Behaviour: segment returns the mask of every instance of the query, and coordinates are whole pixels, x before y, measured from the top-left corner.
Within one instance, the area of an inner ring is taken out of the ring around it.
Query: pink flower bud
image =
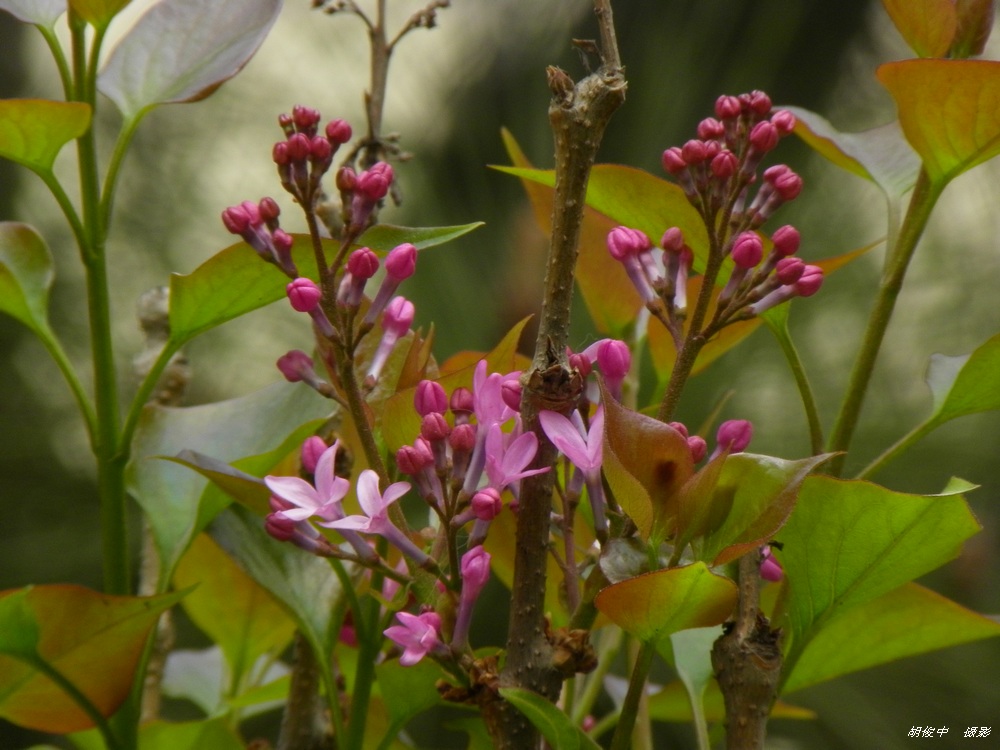
[[[363,195],[370,201],[375,202],[379,201],[387,195],[391,182],[391,168],[389,171],[389,176],[382,170],[376,170],[377,164],[376,165],[357,176],[357,181],[355,189]]]
[[[448,408],[448,400],[444,388],[437,382],[425,379],[420,381],[415,389],[414,404],[415,409],[422,417],[433,412],[443,414]]]
[[[286,165],[291,162],[291,157],[289,153],[288,145],[287,141],[276,142],[272,149],[272,159],[276,165]]]
[[[282,131],[286,133],[286,136],[294,132],[294,122],[292,116],[287,113],[282,113],[277,118],[279,126],[281,127]]]
[[[300,449],[300,460],[303,471],[309,474],[315,474],[317,464],[322,453],[326,451],[328,447],[323,439],[314,435],[306,439],[303,443]]]
[[[774,247],[774,252],[783,257],[790,256],[798,251],[800,244],[800,235],[797,229],[790,225],[785,225],[776,230],[771,237]]]
[[[796,198],[800,194],[803,184],[801,177],[790,170],[788,172],[776,178],[773,183],[776,193],[785,201],[790,201]]]
[[[448,436],[451,430],[442,413],[436,412],[431,412],[423,416],[420,434],[424,439],[431,442],[445,440]]]
[[[720,425],[716,435],[718,450],[728,450],[732,453],[742,452],[750,443],[752,436],[752,424],[746,420],[728,420]]]
[[[664,251],[678,253],[684,248],[684,238],[681,230],[677,227],[671,227],[665,231],[661,239],[661,246]]]
[[[413,303],[401,296],[397,296],[390,301],[385,310],[382,321],[383,330],[398,337],[404,336],[409,330],[415,316],[415,308]]]
[[[301,381],[310,374],[314,373],[314,362],[306,353],[300,350],[291,350],[277,360],[276,366],[288,382],[297,382]]]
[[[258,204],[258,212],[261,220],[265,223],[269,224],[277,219],[280,214],[280,208],[276,201],[270,197],[263,197]]]
[[[793,131],[796,124],[796,117],[790,112],[786,110],[778,110],[772,115],[770,120],[777,130],[780,135],[784,136],[789,134]]]
[[[455,415],[470,415],[474,410],[474,397],[472,393],[469,389],[462,387],[458,387],[452,393],[449,402],[450,408]]]
[[[302,105],[294,105],[292,112],[292,120],[297,130],[301,132],[306,132],[315,127],[318,123],[321,117],[320,113],[316,110]]]
[[[738,165],[738,159],[732,152],[725,150],[717,154],[712,160],[710,167],[714,176],[720,179],[727,179],[732,176],[736,172]]]
[[[310,140],[309,158],[314,162],[322,163],[332,158],[333,153],[333,149],[330,141],[323,137],[319,136],[315,136]]]
[[[705,153],[705,160],[710,161],[722,151],[722,145],[717,141],[714,140],[704,141]]]
[[[424,468],[428,467],[434,463],[434,457],[432,452],[413,446],[407,445],[401,447],[396,453],[396,463],[399,470],[405,474],[415,477],[422,472]]]
[[[737,118],[741,113],[742,107],[739,97],[723,95],[716,100],[715,107],[715,114],[721,120]]]
[[[576,353],[570,352],[568,355],[568,362],[571,369],[575,369],[582,378],[587,378],[592,371],[592,361],[582,353]]]
[[[491,556],[479,545],[464,554],[460,564],[463,583],[461,596],[463,600],[468,599],[475,600],[479,595],[489,580]]]
[[[293,238],[279,227],[273,232],[271,238],[273,244],[280,257],[289,254],[293,243]]]
[[[705,456],[707,452],[707,444],[705,440],[698,435],[687,437],[687,443],[693,462],[696,463],[700,462]]]
[[[387,275],[398,282],[406,279],[413,275],[417,258],[417,250],[415,246],[409,243],[405,243],[396,247],[390,251],[386,258],[385,265]]]
[[[471,452],[475,446],[476,438],[476,426],[467,423],[455,425],[449,436],[449,444],[454,452]]]
[[[286,518],[279,513],[272,513],[267,516],[265,520],[265,530],[270,536],[279,541],[286,542],[292,539],[295,533],[296,522]]]
[[[508,407],[517,412],[520,412],[521,399],[522,393],[522,387],[518,378],[511,378],[501,382],[500,392],[501,398]]]
[[[806,267],[802,260],[796,257],[790,256],[778,261],[775,268],[775,275],[782,285],[788,285],[795,284],[801,277]]]
[[[771,552],[770,545],[764,545],[760,550],[761,557],[760,574],[762,579],[773,582],[780,582],[783,577],[783,571],[780,565]]]
[[[345,120],[339,119],[334,119],[327,123],[325,130],[326,136],[332,144],[338,146],[347,143],[352,138],[352,128]]]
[[[687,439],[689,433],[688,428],[683,423],[679,422],[671,422],[667,424],[674,429]]]
[[[688,165],[695,165],[700,163],[705,160],[707,156],[706,151],[706,144],[700,140],[693,139],[686,142],[681,150],[681,156]]]
[[[318,306],[322,296],[322,291],[313,281],[305,277],[299,277],[290,282],[286,287],[286,292],[293,308],[299,312],[310,312]]]
[[[723,138],[725,134],[725,127],[720,121],[714,118],[706,118],[701,121],[697,127],[697,134],[699,138],[706,141],[710,140]]]
[[[487,487],[475,493],[471,501],[471,508],[476,518],[483,521],[491,521],[497,517],[502,511],[503,506],[500,494],[495,488]]]
[[[651,244],[645,234],[638,230],[622,226],[618,226],[611,230],[607,237],[607,246],[610,253],[615,260],[622,260],[628,256],[637,254],[650,248]]]
[[[221,218],[226,229],[232,234],[239,235],[248,230],[250,226],[250,217],[246,211],[242,206],[233,206],[225,209],[222,213]]]
[[[663,152],[662,159],[662,164],[665,171],[670,174],[675,176],[687,169],[687,164],[682,156],[680,147],[671,147]]]
[[[286,141],[287,145],[287,151],[289,160],[293,162],[298,161],[304,161],[309,155],[311,146],[309,137],[300,132],[294,134]]]
[[[761,240],[755,232],[748,231],[742,233],[735,239],[731,253],[734,262],[739,268],[748,269],[755,267],[761,260],[763,256],[763,246]]]
[[[752,147],[761,153],[769,152],[775,148],[779,140],[779,134],[777,128],[767,120],[756,123],[750,133],[749,140]]]
[[[806,265],[801,276],[795,283],[795,290],[798,295],[802,297],[809,297],[816,293],[820,288],[823,282],[823,269],[818,266],[812,265]]]
[[[631,353],[627,344],[622,341],[613,339],[607,339],[598,346],[596,360],[599,367],[606,380],[619,382],[627,376],[631,366]]]
[[[758,90],[754,90],[748,94],[748,105],[750,110],[755,114],[761,116],[766,116],[770,111],[772,107],[772,103],[770,97],[762,91]]]
[[[352,192],[356,188],[357,182],[357,175],[351,167],[344,166],[337,170],[335,181],[336,186],[339,192],[344,193]]]
[[[366,280],[372,277],[377,271],[379,267],[379,260],[377,255],[369,248],[363,247],[352,252],[347,261],[347,268],[349,273],[356,279]]]

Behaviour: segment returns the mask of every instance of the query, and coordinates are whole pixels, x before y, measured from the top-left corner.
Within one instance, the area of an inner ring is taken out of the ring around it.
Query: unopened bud
[[[774,251],[780,256],[784,257],[792,255],[798,251],[800,244],[800,234],[796,228],[790,225],[785,225],[776,230],[771,237],[774,247]]]
[[[312,281],[305,277],[299,277],[290,282],[286,287],[286,292],[293,309],[299,312],[310,312],[318,306],[322,296],[322,290]]]
[[[448,407],[448,400],[444,388],[437,382],[425,379],[420,381],[415,389],[414,404],[415,409],[422,417],[432,413],[444,413]]]
[[[386,258],[385,262],[386,274],[397,281],[401,281],[412,276],[415,270],[415,266],[417,258],[417,250],[415,246],[409,243],[405,243],[396,247],[390,251]]]

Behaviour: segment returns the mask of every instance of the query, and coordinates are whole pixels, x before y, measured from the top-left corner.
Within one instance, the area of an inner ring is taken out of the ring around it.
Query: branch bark
[[[533,430],[540,441],[533,468],[553,467],[557,452],[540,428],[537,414],[544,409],[566,412],[575,405],[583,386],[579,374],[570,368],[566,357],[575,269],[588,180],[606,125],[625,97],[626,83],[616,44],[610,0],[595,0],[595,10],[601,30],[601,66],[597,71],[576,83],[563,71],[551,66],[547,72],[552,98],[548,113],[555,140],[555,190],[551,236],[540,325],[531,369],[524,378],[521,412],[524,430]],[[516,541],[515,562],[506,663],[499,680],[500,687],[527,688],[555,702],[565,675],[553,664],[553,651],[544,611],[545,586],[554,475],[551,471],[522,480]],[[484,706],[484,715],[497,749],[536,748],[539,736],[527,719],[509,704],[499,699]]]

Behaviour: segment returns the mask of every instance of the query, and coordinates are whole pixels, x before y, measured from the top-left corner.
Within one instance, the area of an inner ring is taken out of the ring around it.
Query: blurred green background
[[[486,227],[421,257],[419,272],[407,285],[420,325],[436,324],[436,357],[492,346],[510,325],[536,309],[543,270],[544,244],[518,182],[485,167],[506,162],[498,130],[508,127],[538,166],[552,165],[544,67],[555,63],[578,77],[586,67],[569,40],[596,36],[589,0],[459,0],[439,15],[439,28],[412,34],[399,45],[392,70],[385,124],[414,158],[397,168],[405,201],[382,216],[386,222],[410,225],[442,225],[484,220]],[[187,272],[231,241],[217,218],[226,205],[273,194],[284,205],[284,227],[302,231],[290,200],[281,197],[269,154],[279,134],[274,117],[300,102],[360,126],[367,62],[365,31],[357,19],[311,12],[309,0],[289,0],[272,34],[244,72],[203,103],[162,108],[146,118],[124,167],[110,249],[121,374],[129,383],[131,355],[142,346],[133,311],[137,296],[175,272]],[[628,99],[609,127],[600,159],[659,172],[659,154],[689,138],[718,95],[764,88],[776,102],[815,109],[843,129],[871,127],[892,118],[892,102],[872,76],[878,63],[911,56],[878,3],[867,0],[618,0],[613,7],[629,83]],[[66,580],[100,587],[97,503],[89,452],[68,391],[40,345],[12,320],[0,317],[0,588]],[[987,163],[949,186],[917,255],[868,399],[851,466],[858,469],[927,413],[931,400],[922,376],[930,353],[966,354],[1000,329],[1000,312],[992,289],[1000,275],[1000,166]],[[1000,726],[1000,641],[989,641],[883,667],[795,694],[791,700],[820,712],[816,722],[772,722],[770,748],[904,748],[910,726],[950,726],[950,734],[934,746],[957,747],[966,726]],[[1000,416],[993,414],[959,420],[939,430],[877,478],[895,490],[935,493],[955,474],[982,486],[968,498],[984,526],[959,559],[924,582],[967,606],[988,613],[1000,612],[1000,562],[998,558]],[[790,458],[804,456],[806,430],[792,381],[775,344],[762,329],[690,384],[679,416],[696,426],[731,389],[723,417],[754,420],[754,450]],[[812,260],[855,249],[883,235],[883,203],[875,188],[824,163],[790,138],[777,154],[805,177],[805,190],[771,224],[795,223],[803,234],[803,256]],[[794,305],[792,324],[829,428],[877,281],[881,250],[831,277],[818,297]],[[272,363],[289,348],[309,346],[309,329],[283,305],[274,305],[197,339],[187,350],[195,371],[188,402],[194,404],[244,394],[277,378]],[[49,195],[33,176],[2,162],[0,169],[0,219],[27,221],[42,230],[58,260],[52,319],[72,356],[84,366],[87,352],[82,280],[72,244]],[[37,34],[0,14],[0,84],[3,96],[58,97],[54,68]],[[0,749],[27,747],[33,737],[0,721]],[[663,747],[693,747],[693,736],[685,726],[662,731]],[[580,304],[574,343],[580,348],[595,338]],[[98,122],[106,152],[118,118],[108,106]],[[418,2],[390,2],[396,25],[421,6]],[[135,0],[112,29],[121,32],[148,3]],[[503,635],[480,624],[480,639]],[[1000,58],[996,42],[985,56]]]

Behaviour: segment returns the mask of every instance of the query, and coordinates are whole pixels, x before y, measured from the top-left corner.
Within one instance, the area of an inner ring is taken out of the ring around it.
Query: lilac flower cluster
[[[722,96],[716,101],[715,117],[705,118],[697,127],[697,138],[663,152],[662,166],[675,179],[704,222],[708,236],[707,283],[714,284],[726,258],[730,263],[729,279],[715,301],[715,312],[702,334],[710,336],[729,323],[753,317],[796,296],[807,297],[817,292],[823,281],[823,270],[794,256],[800,245],[799,231],[788,224],[770,234],[771,249],[765,253],[765,242],[756,231],[781,205],[796,198],[802,189],[802,179],[786,165],[774,165],[757,174],[762,160],[795,127],[795,117],[786,110],[773,110],[769,96],[756,90],[739,96]],[[679,227],[668,227],[661,237],[658,249],[642,231],[623,226],[611,230],[606,241],[610,254],[621,263],[647,308],[665,323],[679,341],[688,306],[687,287],[695,256]]]

